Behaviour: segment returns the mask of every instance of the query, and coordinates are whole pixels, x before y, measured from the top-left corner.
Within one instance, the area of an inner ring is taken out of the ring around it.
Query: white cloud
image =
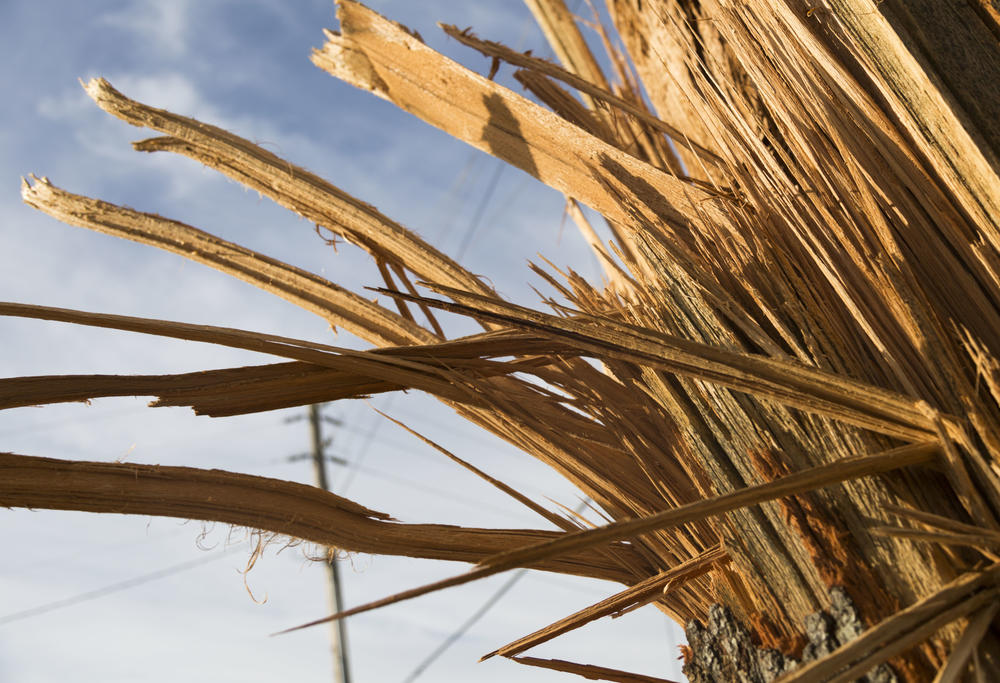
[[[281,130],[271,122],[259,117],[245,114],[230,116],[217,106],[196,84],[190,76],[176,71],[164,71],[159,73],[141,74],[128,72],[104,76],[114,87],[131,99],[220,127],[252,140],[278,145],[292,137]],[[305,140],[300,134],[297,138]]]
[[[42,117],[55,121],[63,121],[76,119],[89,112],[93,104],[81,89],[75,88],[72,92],[68,90],[59,96],[43,97],[37,103],[36,111]]]
[[[160,188],[176,199],[188,198],[198,184],[203,185],[207,177],[214,178],[213,174],[192,173],[189,165],[172,155],[139,155],[130,148],[130,140],[153,135],[153,131],[142,133],[100,110],[77,83],[73,83],[57,95],[41,98],[36,105],[38,115],[69,129],[77,148],[84,150],[89,157],[102,163],[109,169],[129,172],[156,169],[160,175],[158,182]],[[165,72],[149,75],[120,74],[107,76],[113,85],[131,98],[180,113],[209,121],[218,120],[220,115],[216,108],[203,98],[191,80],[179,73]],[[60,185],[59,167],[46,169],[47,174],[57,173],[52,179]]]
[[[119,90],[131,98],[150,105],[219,124],[223,117],[217,108],[203,96],[190,78],[180,72],[166,71],[149,74],[122,73],[118,74],[102,74]],[[83,116],[97,114],[106,119],[79,85],[74,84],[59,95],[40,98],[36,109],[39,115],[54,121],[80,121]]]
[[[58,95],[41,98],[35,107],[40,117],[72,126],[77,144],[93,155],[113,163],[159,169],[167,183],[160,188],[174,200],[190,198],[199,188],[204,189],[206,180],[222,180],[218,174],[193,172],[190,164],[172,154],[139,155],[129,145],[130,140],[156,135],[151,129],[141,133],[101,111],[76,83]],[[306,149],[309,143],[302,134],[287,133],[265,119],[249,115],[229,116],[204,94],[191,77],[176,71],[163,71],[156,73],[118,73],[102,74],[117,89],[131,99],[224,128],[283,154],[283,149]]]
[[[155,74],[126,74],[115,77],[114,86],[126,94],[131,98],[153,106],[200,118],[217,117],[218,114],[213,106],[203,97],[189,77],[177,72],[163,72]]]
[[[136,37],[142,42],[154,48],[164,57],[178,57],[185,53],[187,46],[186,39],[189,23],[191,0],[154,0],[150,2],[137,4],[116,12],[110,12],[101,18],[101,23],[117,28]]]

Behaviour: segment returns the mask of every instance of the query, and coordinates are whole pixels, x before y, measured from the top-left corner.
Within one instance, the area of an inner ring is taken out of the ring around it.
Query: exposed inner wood
[[[1000,678],[996,633],[1000,531],[1000,196],[996,78],[1000,71],[1000,20],[993,2],[606,0],[613,28],[575,20],[563,0],[527,1],[559,65],[445,24],[447,35],[476,50],[469,61],[487,77],[432,50],[412,31],[351,0],[339,1],[339,26],[312,55],[314,65],[531,174],[566,195],[572,218],[602,267],[608,286],[591,284],[552,255],[530,271],[556,293],[536,306],[505,300],[479,277],[399,223],[331,183],[221,128],[132,100],[99,78],[85,87],[107,113],[160,135],[134,144],[135,150],[183,154],[253,189],[371,255],[385,284],[375,302],[316,275],[177,221],[67,192],[43,178],[23,182],[25,202],[71,224],[163,249],[245,280],[350,331],[375,347],[363,352],[243,330],[1,302],[0,314],[160,335],[266,353],[283,362],[175,375],[67,375],[0,379],[0,408],[122,395],[156,395],[156,405],[189,405],[205,415],[231,415],[402,389],[421,390],[565,476],[606,521],[595,529],[532,501],[471,461],[429,441],[438,451],[528,507],[559,531],[491,530],[398,523],[353,503],[297,484],[214,471],[0,456],[0,505],[166,515],[223,521],[355,550],[463,560],[475,565],[469,572],[310,622],[321,623],[523,566],[611,579],[628,588],[494,651],[522,663],[605,680],[660,680],[601,666],[525,656],[527,649],[604,616],[651,604],[681,623],[704,618],[720,603],[766,647],[798,657],[806,621],[830,606],[832,585],[847,589],[867,630],[796,670],[786,680],[850,680],[886,662],[905,681]],[[480,322],[486,333],[449,341],[436,315],[442,309]],[[491,80],[501,62],[512,64],[527,97]],[[584,214],[583,204],[601,214],[610,234]]]

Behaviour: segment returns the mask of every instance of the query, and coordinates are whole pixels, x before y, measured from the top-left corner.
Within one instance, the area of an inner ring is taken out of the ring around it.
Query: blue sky
[[[351,248],[326,248],[303,220],[187,159],[132,152],[128,142],[149,135],[107,116],[87,99],[77,81],[100,75],[131,97],[226,127],[319,174],[410,227],[456,256],[477,213],[482,216],[460,260],[515,301],[536,304],[526,263],[540,253],[596,279],[598,266],[571,227],[562,230],[562,197],[512,168],[503,170],[489,202],[483,202],[499,163],[381,101],[331,78],[308,63],[309,50],[322,44],[321,28],[336,26],[332,2],[261,0],[62,1],[0,4],[0,80],[6,97],[0,115],[0,299],[232,326],[324,341],[332,340],[326,323],[254,288],[169,254],[61,224],[21,204],[18,178],[29,173],[48,176],[59,187],[175,218],[318,273],[355,290],[379,283],[370,265]],[[199,549],[200,522],[19,510],[0,514],[6,559],[0,565],[0,681],[279,680],[329,681],[325,627],[271,639],[267,634],[326,614],[321,567],[304,559],[302,549],[269,552],[245,580],[262,605],[251,600],[239,571],[249,554],[245,543],[226,548],[228,529],[209,527]],[[0,449],[32,455],[214,467],[309,482],[309,467],[284,459],[309,447],[305,424],[284,422],[299,410],[218,420],[197,418],[186,409],[146,409],[144,398],[12,410],[0,413]],[[335,489],[401,520],[496,526],[537,526],[541,523],[378,416],[363,402],[346,402],[326,409],[345,423],[335,431],[332,451],[353,464],[333,474]],[[0,319],[1,376],[65,373],[173,372],[265,362],[263,357],[232,350],[34,321]],[[552,681],[573,679],[495,659],[477,665],[479,655],[616,591],[616,585],[531,573],[419,680],[450,681]],[[355,681],[399,681],[507,579],[498,577],[355,618],[348,624]],[[579,498],[558,476],[423,397],[410,394],[374,402],[532,496],[574,506]],[[530,653],[677,677],[677,631],[661,613],[647,607],[612,623],[599,622]],[[481,35],[544,54],[543,41],[522,4],[508,0],[369,3],[376,10],[419,31],[430,45],[483,72],[487,61],[443,36],[434,22],[471,26]],[[461,571],[462,565],[354,555],[345,562],[345,603],[352,605]],[[197,566],[80,604],[4,623],[4,617],[193,561]],[[358,346],[344,334],[334,343]]]

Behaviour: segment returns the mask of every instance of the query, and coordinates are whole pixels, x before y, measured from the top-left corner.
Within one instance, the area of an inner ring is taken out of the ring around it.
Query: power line
[[[508,592],[522,577],[528,570],[522,568],[508,579],[489,599],[433,651],[419,664],[415,667],[402,683],[412,683],[435,661],[458,640]]]
[[[433,651],[404,679],[404,683],[411,683],[415,680],[435,661],[456,642],[478,621],[528,572],[528,568],[521,568],[502,585],[461,625]],[[589,505],[589,498],[585,498],[575,509],[576,514],[581,512]]]
[[[393,482],[414,490],[420,490],[479,509],[486,509],[506,515],[511,515],[513,511],[483,501],[479,499],[474,499],[457,494],[453,491],[423,484],[402,476],[398,476],[378,469],[363,465],[362,463],[377,437],[383,441],[391,444],[395,443],[378,436],[379,427],[382,426],[381,417],[376,415],[375,420],[365,435],[365,440],[358,450],[358,454],[353,461],[349,461],[343,466],[347,471],[347,475],[343,483],[338,488],[337,495],[346,496],[358,473],[363,473],[385,481]],[[389,409],[394,396],[390,396],[383,407],[384,411]],[[408,448],[404,448],[408,452],[421,452]]]
[[[443,244],[452,231],[458,211],[455,207],[456,201],[460,191],[467,182],[473,168],[480,158],[481,154],[477,149],[473,148],[470,152],[467,160],[463,167],[442,199],[438,201],[434,208],[434,213],[442,217],[435,222],[443,224],[435,238],[439,244]],[[450,210],[445,209],[450,206]]]
[[[6,565],[5,570],[10,571],[21,572],[34,569],[41,566],[62,565],[76,560],[83,557],[98,555],[104,556],[106,551],[126,547],[134,550],[136,545],[152,541],[160,541],[177,536],[183,533],[190,533],[190,529],[180,526],[176,528],[151,534],[148,533],[139,539],[117,540],[99,545],[91,544],[72,552],[54,556],[50,555],[14,566]]]
[[[154,581],[174,575],[223,558],[231,552],[231,548],[240,544],[235,544],[213,555],[181,563],[153,572],[119,582],[94,590],[86,592],[64,599],[55,601],[0,617],[0,625],[22,620],[100,598]]]
[[[480,498],[474,498],[461,495],[452,490],[421,483],[405,476],[394,474],[381,469],[361,464],[371,445],[377,440],[406,452],[424,453],[394,441],[385,439],[377,434],[380,422],[376,422],[371,429],[363,433],[358,430],[353,430],[358,434],[363,434],[366,438],[359,449],[354,461],[349,460],[347,455],[325,455],[326,462],[335,462],[348,472],[343,485],[332,487],[339,496],[346,496],[347,490],[358,474],[365,474],[377,479],[397,484],[411,490],[418,490],[481,510],[488,510],[508,516],[521,510],[517,508],[506,508],[484,501]],[[290,462],[306,459],[303,453],[290,456],[255,462],[264,466],[283,466]],[[534,488],[527,485],[516,484],[516,488],[523,491]],[[511,482],[508,478],[507,483],[515,485]]]
[[[347,493],[358,473],[361,469],[361,465],[374,442],[376,434],[381,423],[381,417],[376,414],[373,417],[373,421],[368,431],[365,435],[365,440],[362,444],[355,459],[348,467],[348,472],[346,478],[339,487],[339,495],[346,496]],[[387,397],[383,410],[387,410],[395,399],[397,394],[393,394]]]
[[[500,178],[507,167],[506,163],[498,159],[496,165],[493,176],[491,178],[484,194],[466,230],[461,243],[456,253],[456,260],[461,261],[473,238],[477,231],[482,218],[499,183]]]
[[[385,481],[393,482],[411,489],[420,490],[461,503],[477,509],[486,509],[508,516],[512,514],[512,510],[488,503],[481,500],[456,494],[452,491],[420,483],[402,476],[395,475],[370,467],[350,463],[347,467]]]
[[[480,509],[488,509],[506,515],[512,514],[513,510],[488,503],[482,500],[467,497],[450,490],[419,483],[410,478],[393,474],[379,469],[361,464],[376,440],[380,441],[410,453],[423,453],[379,434],[379,426],[383,426],[382,418],[376,414],[372,424],[365,434],[365,440],[358,450],[358,454],[352,462],[346,456],[338,458],[347,472],[347,476],[337,492],[340,496],[345,496],[358,473],[363,473],[385,481],[393,482],[411,489],[420,490]],[[395,396],[390,396],[383,406],[383,410],[388,410]],[[522,490],[530,489],[534,487],[519,484],[518,488]],[[359,434],[359,430],[352,430]]]

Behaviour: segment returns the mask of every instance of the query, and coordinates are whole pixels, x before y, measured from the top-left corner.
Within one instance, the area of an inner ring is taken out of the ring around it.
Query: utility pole
[[[326,471],[324,449],[324,441],[322,437],[320,405],[309,405],[309,417],[312,447],[312,455],[316,484],[320,488],[330,491]],[[333,657],[334,679],[335,683],[350,683],[350,677],[348,661],[348,644],[344,619],[331,622],[331,650]],[[342,609],[342,602],[337,559],[331,556],[326,563],[329,580],[328,597],[331,613],[339,613]]]

